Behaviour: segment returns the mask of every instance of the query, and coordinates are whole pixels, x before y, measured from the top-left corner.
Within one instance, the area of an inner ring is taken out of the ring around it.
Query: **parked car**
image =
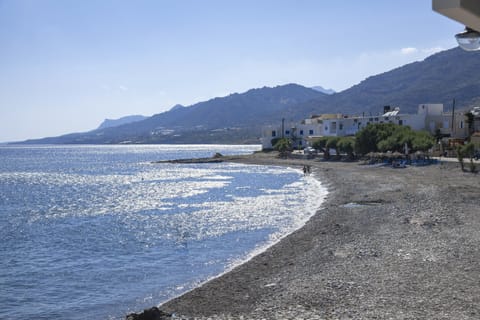
[[[308,147],[304,148],[304,154],[312,154],[316,153],[316,150],[314,148],[310,147]]]

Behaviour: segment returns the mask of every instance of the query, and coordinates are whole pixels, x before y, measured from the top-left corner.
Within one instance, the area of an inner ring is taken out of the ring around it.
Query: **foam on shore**
[[[204,285],[209,282],[230,272],[237,267],[248,262],[255,257],[261,254],[294,232],[305,226],[310,219],[320,210],[328,194],[328,188],[313,174],[302,176],[299,181],[286,186],[286,188],[291,188],[293,192],[298,192],[298,187],[305,187],[303,191],[306,197],[304,213],[294,220],[293,224],[284,226],[276,232],[271,234],[266,242],[260,243],[252,250],[244,255],[229,262],[224,271],[217,275],[210,277],[203,281],[193,284],[185,284],[178,287],[183,290],[187,287],[190,289],[159,303],[158,306],[164,304]],[[261,164],[261,165],[249,164],[253,166],[259,166],[267,168],[278,168],[278,166]],[[304,174],[301,169],[289,167],[285,168],[296,171],[300,174]],[[273,189],[266,192],[275,192]],[[291,214],[296,214],[293,210]],[[288,211],[288,208],[283,209]]]

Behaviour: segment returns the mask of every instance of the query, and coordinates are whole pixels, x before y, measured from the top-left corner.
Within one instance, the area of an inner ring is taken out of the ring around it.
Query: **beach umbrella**
[[[389,159],[391,159],[395,158],[394,153],[393,155],[392,151],[388,151],[385,153],[385,157]]]
[[[417,151],[415,154],[417,158],[423,158],[425,157],[425,153],[421,151]]]

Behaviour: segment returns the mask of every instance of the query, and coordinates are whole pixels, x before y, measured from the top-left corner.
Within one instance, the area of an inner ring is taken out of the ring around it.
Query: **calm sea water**
[[[128,313],[150,307],[184,292],[240,263],[305,223],[319,206],[326,192],[319,182],[295,169],[234,164],[151,164],[156,160],[212,156],[216,151],[225,154],[244,154],[258,150],[259,146],[161,146],[0,146],[0,319],[122,319]]]

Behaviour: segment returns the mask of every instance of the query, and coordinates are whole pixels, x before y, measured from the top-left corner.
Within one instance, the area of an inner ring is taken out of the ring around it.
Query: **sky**
[[[309,87],[317,85],[342,91],[369,77],[424,58],[434,53],[456,47],[454,35],[464,29],[462,25],[432,11],[431,0],[224,0],[0,0],[0,143],[93,130],[106,118],[113,119],[128,115],[141,114],[147,116],[166,111],[176,104],[187,105],[255,88],[295,83]]]

